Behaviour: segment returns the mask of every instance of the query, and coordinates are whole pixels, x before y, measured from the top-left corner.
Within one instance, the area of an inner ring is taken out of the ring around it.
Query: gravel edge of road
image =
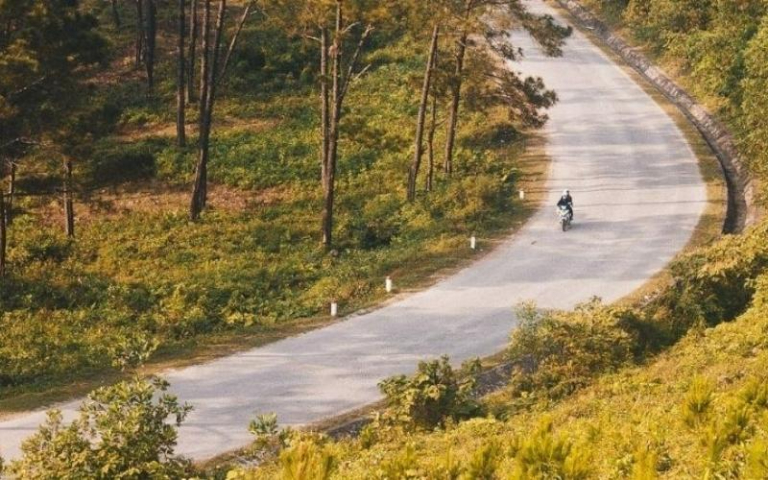
[[[728,205],[724,227],[724,233],[738,233],[757,223],[763,214],[762,209],[757,203],[758,183],[749,173],[745,161],[738,152],[732,135],[725,125],[712,115],[687,92],[635,47],[632,46],[586,8],[574,0],[555,0],[557,4],[570,14],[580,25],[592,33],[665,96],[699,131],[710,146],[721,165],[728,187]]]

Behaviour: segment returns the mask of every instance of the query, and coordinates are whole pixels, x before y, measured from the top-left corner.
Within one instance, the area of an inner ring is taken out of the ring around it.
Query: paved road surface
[[[414,371],[417,360],[448,354],[456,361],[495,353],[503,347],[515,323],[513,305],[531,298],[544,307],[568,308],[597,294],[609,302],[630,293],[658,271],[686,244],[705,207],[706,193],[694,156],[671,119],[621,70],[577,31],[566,46],[564,58],[544,58],[525,35],[518,35],[515,40],[526,49],[527,61],[512,67],[544,78],[548,86],[557,90],[561,101],[552,111],[547,130],[552,165],[549,186],[552,205],[563,187],[572,189],[576,206],[576,222],[572,231],[560,233],[552,206],[543,208],[522,231],[484,259],[427,290],[379,310],[318,330],[206,364],[171,372],[166,376],[181,399],[194,405],[195,410],[181,430],[178,452],[200,460],[249,443],[248,422],[257,413],[276,412],[282,425],[304,424],[353,409],[378,399],[377,382],[389,375]],[[18,445],[43,419],[42,411],[0,422],[0,453],[7,458],[18,456]],[[541,2],[533,1],[536,10],[549,9]]]

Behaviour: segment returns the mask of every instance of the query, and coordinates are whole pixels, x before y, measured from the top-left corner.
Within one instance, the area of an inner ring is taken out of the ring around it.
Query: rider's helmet
[[[568,196],[570,192],[569,193],[569,189],[565,189],[563,192],[563,196]]]

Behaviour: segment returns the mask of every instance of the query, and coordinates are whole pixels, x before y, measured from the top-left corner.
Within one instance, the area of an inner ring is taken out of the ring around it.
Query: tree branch
[[[25,86],[20,89],[15,91],[8,94],[8,98],[12,98],[20,95],[44,82],[49,77],[46,75],[36,80],[30,84]]]
[[[249,2],[245,8],[242,16],[239,21],[235,32],[231,40],[224,58],[220,72],[216,81],[217,84],[220,84],[224,78],[232,55],[237,43],[240,34],[250,12],[253,2]]]
[[[372,26],[368,25],[362,34],[351,60],[347,72],[342,81],[342,86],[339,98],[339,103],[342,103],[351,82],[363,75],[370,67],[369,65],[355,77],[354,71],[356,68],[362,49],[367,38],[374,29]]]

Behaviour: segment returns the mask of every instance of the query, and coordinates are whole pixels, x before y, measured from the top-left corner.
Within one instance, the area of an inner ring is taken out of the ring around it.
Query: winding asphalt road
[[[686,245],[708,201],[695,157],[673,122],[651,98],[584,36],[576,31],[565,49],[564,58],[545,58],[525,34],[516,34],[515,42],[526,50],[526,61],[509,67],[542,77],[561,97],[546,128],[552,165],[548,188],[552,205],[563,188],[571,188],[576,204],[576,226],[566,234],[558,230],[553,206],[547,205],[518,233],[489,255],[459,273],[422,292],[385,307],[312,332],[205,364],[167,373],[173,391],[196,408],[180,431],[178,452],[199,460],[248,444],[247,424],[256,413],[276,412],[282,425],[301,425],[360,407],[378,399],[377,383],[389,375],[412,372],[418,360],[449,354],[454,361],[500,352],[516,322],[512,308],[523,300],[534,300],[542,307],[569,308],[596,295],[609,303],[633,291],[658,272]],[[0,456],[16,458],[21,440],[33,432],[45,417],[42,411],[22,415],[0,422]],[[558,15],[539,0],[530,2],[534,9]],[[61,406],[70,419],[77,402]]]

